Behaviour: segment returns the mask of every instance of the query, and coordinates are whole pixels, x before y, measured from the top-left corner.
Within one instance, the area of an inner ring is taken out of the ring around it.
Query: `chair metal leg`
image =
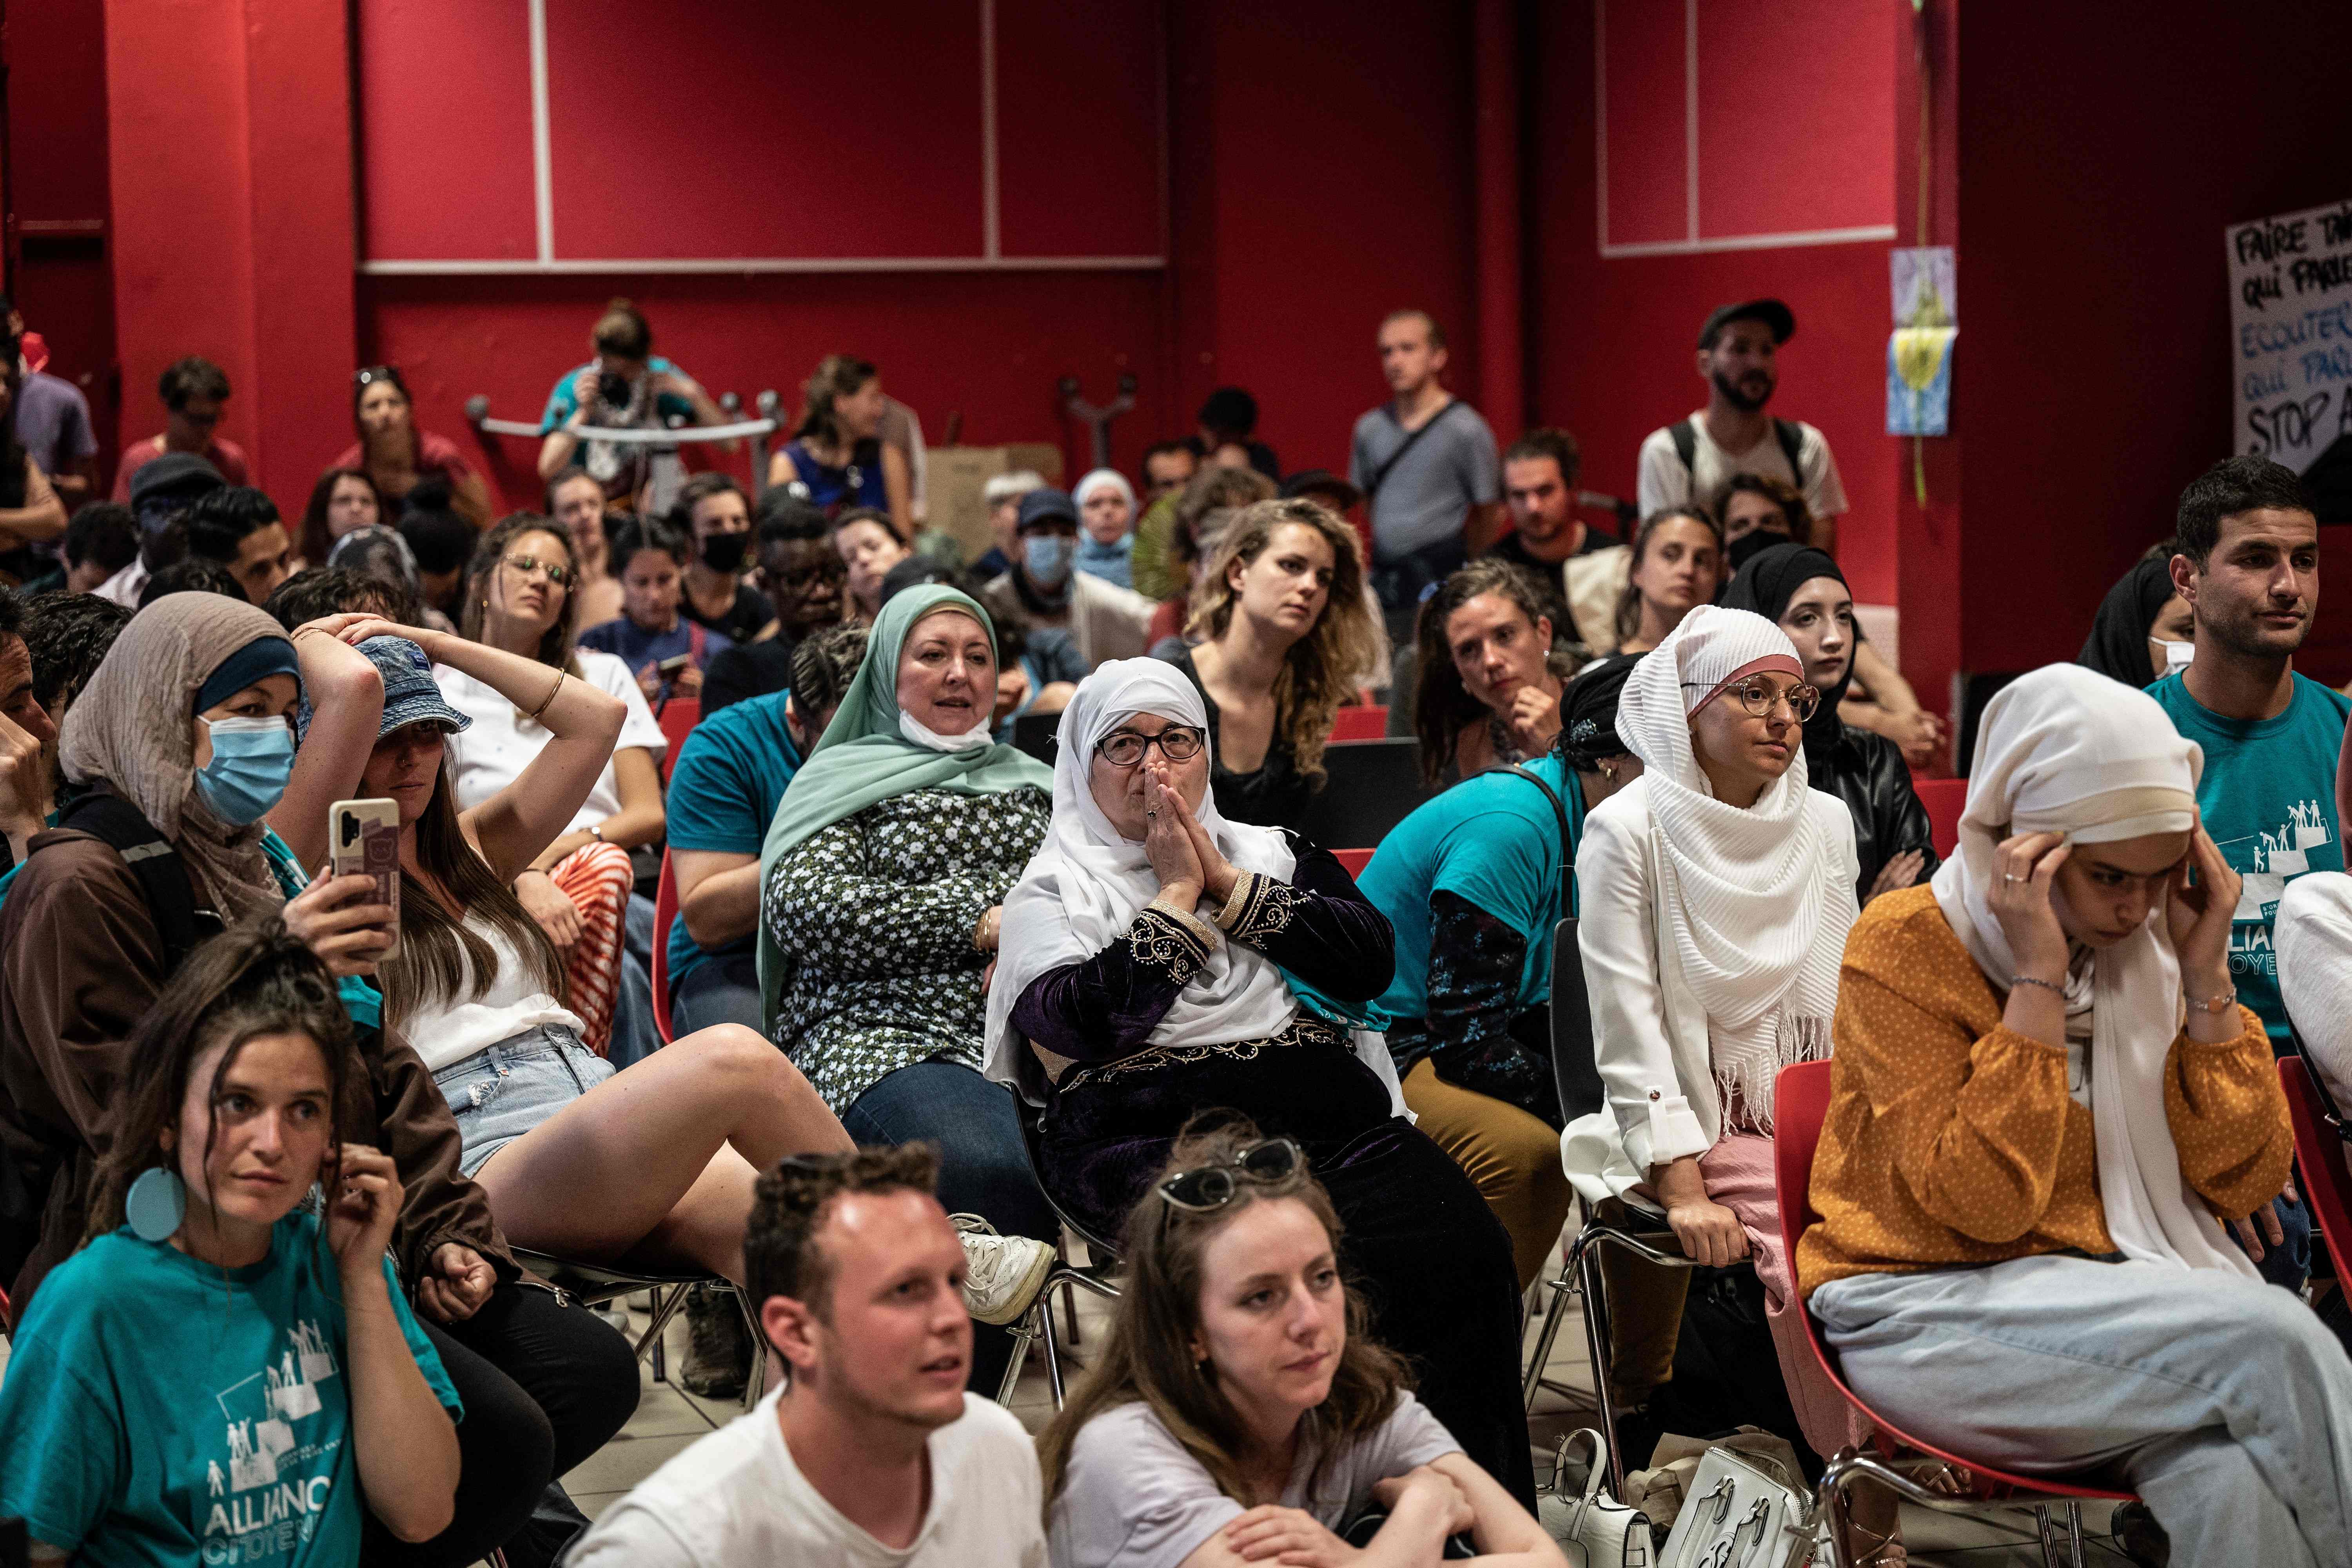
[[[1542,1322],[1523,1384],[1523,1404],[1531,1408],[1534,1397],[1541,1384],[1549,1356],[1565,1317],[1567,1299],[1574,1289],[1570,1270],[1564,1263],[1558,1277],[1538,1282],[1548,1298],[1543,1310]]]
[[[730,1285],[729,1293],[738,1310],[753,1353],[740,1401],[742,1409],[747,1413],[755,1408],[766,1391],[770,1350],[763,1330],[744,1290]]]
[[[686,1286],[667,1288],[654,1287],[648,1291],[653,1304],[650,1327],[638,1342],[637,1352],[642,1360],[649,1352],[653,1378],[657,1383],[667,1383],[666,1352],[664,1335],[667,1323],[684,1301]]]
[[[2074,1568],[2084,1568],[2084,1557],[2080,1500],[2069,1499],[2066,1504],[2070,1555]]]
[[[1042,1293],[1040,1299],[1013,1329],[1013,1350],[998,1390],[997,1404],[1009,1408],[1025,1363],[1029,1348],[1035,1336],[1034,1321],[1045,1304]]]
[[[1579,1279],[1591,1368],[1598,1425],[1606,1440],[1612,1496],[1624,1496],[1626,1467],[1615,1424],[1616,1411],[1611,1383],[1609,1315],[1598,1254],[1593,1242],[1580,1236],[1571,1260]]]
[[[1845,1549],[1851,1524],[1851,1500],[1848,1490],[1849,1480],[1863,1462],[1856,1450],[1850,1447],[1842,1450],[1828,1462],[1817,1490],[1818,1507],[1823,1524],[1823,1543],[1829,1568],[1853,1568]]]
[[[1058,1341],[1051,1303],[1052,1285],[1050,1281],[1046,1290],[1041,1294],[1034,1309],[1041,1327],[1045,1357],[1053,1403],[1057,1413],[1065,1405],[1066,1393],[1060,1361]]]
[[[2059,1568],[2056,1536],[2048,1506],[2038,1506],[2033,1509],[2037,1534],[2045,1568]]]

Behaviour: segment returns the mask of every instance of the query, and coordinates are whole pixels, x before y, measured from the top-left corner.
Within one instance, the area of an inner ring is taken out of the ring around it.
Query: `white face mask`
[[[954,735],[942,735],[928,728],[911,714],[902,710],[899,722],[902,736],[913,743],[940,752],[956,752],[987,746],[992,743],[988,724],[984,721],[969,731]]]
[[[2152,647],[2163,655],[2162,677],[2168,677],[2188,667],[2193,660],[2195,648],[2193,641],[2180,641],[2151,637],[2150,641]]]

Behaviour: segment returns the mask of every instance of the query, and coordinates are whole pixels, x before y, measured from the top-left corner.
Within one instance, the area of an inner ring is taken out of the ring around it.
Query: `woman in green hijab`
[[[982,1077],[986,973],[993,961],[1003,901],[1045,837],[1050,818],[1052,771],[991,736],[998,661],[992,621],[974,599],[932,584],[903,590],[885,602],[869,636],[866,658],[815,751],[787,788],[762,848],[760,969],[769,1030],[859,1143],[898,1144],[926,1138],[941,1147],[940,1196],[950,1211],[979,1215],[1004,1235],[1052,1239],[1059,1227],[1029,1168],[1011,1093]],[[971,1279],[967,1296],[982,1322],[1008,1322],[1025,1309],[1051,1258],[1045,1247],[1004,1247],[1005,1279]],[[1009,1355],[1010,1335],[983,1331],[975,1337],[971,1388],[992,1394]]]

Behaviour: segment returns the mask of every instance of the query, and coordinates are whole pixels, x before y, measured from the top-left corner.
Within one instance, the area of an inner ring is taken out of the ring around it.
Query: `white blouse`
[[[459,810],[472,810],[514,782],[551,737],[545,726],[526,717],[490,686],[447,666],[436,665],[434,672],[446,701],[472,721],[471,728],[447,737],[446,744]],[[590,649],[575,651],[582,672],[594,686],[625,703],[627,713],[614,751],[633,747],[646,748],[658,765],[667,742],[633,676],[620,658]],[[566,831],[577,831],[618,815],[622,805],[614,771],[609,760]]]
[[[1723,1120],[1705,1009],[1687,984],[1671,942],[1661,941],[1655,890],[1663,879],[1655,857],[1645,781],[1636,780],[1591,813],[1578,850],[1579,945],[1589,993],[1597,1067],[1609,1098],[1605,1109],[1571,1122],[1563,1137],[1563,1161],[1571,1183],[1588,1202],[1625,1194],[1656,1165],[1707,1152],[1722,1136]],[[1859,875],[1853,818],[1839,797],[1809,789],[1804,803],[1832,849],[1831,896],[1843,889],[1840,934],[1855,918],[1852,892]]]

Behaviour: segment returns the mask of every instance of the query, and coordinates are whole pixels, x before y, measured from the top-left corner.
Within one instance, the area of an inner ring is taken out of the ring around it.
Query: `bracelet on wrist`
[[[2036,986],[2054,993],[2063,999],[2066,988],[2063,983],[2055,983],[2034,976],[2021,974],[2011,976],[2011,988],[2012,992],[2020,985]]]

